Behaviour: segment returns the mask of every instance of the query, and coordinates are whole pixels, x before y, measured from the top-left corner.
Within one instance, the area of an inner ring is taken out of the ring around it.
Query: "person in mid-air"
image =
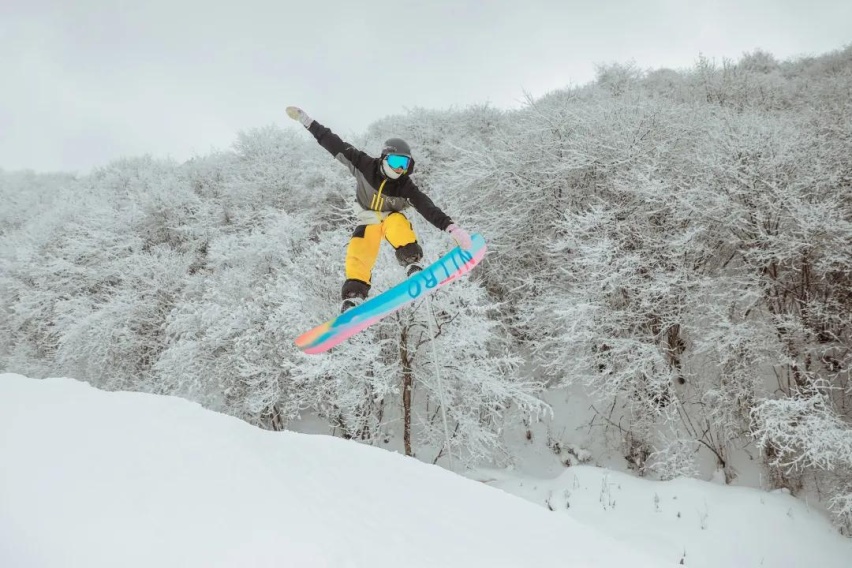
[[[347,167],[356,179],[356,195],[358,224],[348,244],[345,265],[345,281],[342,287],[342,312],[362,302],[368,295],[371,285],[372,270],[377,258],[382,238],[386,239],[394,247],[396,257],[409,276],[422,269],[421,263],[423,252],[410,223],[403,211],[411,205],[427,220],[440,230],[448,232],[462,249],[471,248],[471,237],[439,208],[416,185],[408,176],[413,172],[415,163],[409,145],[399,138],[388,139],[384,144],[379,158],[374,158],[346,143],[329,129],[314,120],[298,107],[291,106],[286,109],[288,116],[304,125],[321,146]]]

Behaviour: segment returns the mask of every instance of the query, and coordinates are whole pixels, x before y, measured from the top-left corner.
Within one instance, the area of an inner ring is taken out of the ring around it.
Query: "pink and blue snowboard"
[[[294,342],[304,353],[313,354],[324,352],[417,299],[453,281],[468,272],[481,261],[486,251],[486,246],[483,236],[474,233],[471,237],[472,246],[468,251],[458,247],[454,248],[434,263],[413,275],[398,285],[341,314],[337,317],[299,336]]]

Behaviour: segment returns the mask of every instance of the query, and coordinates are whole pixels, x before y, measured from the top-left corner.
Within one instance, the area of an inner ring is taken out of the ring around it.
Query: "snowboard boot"
[[[342,286],[341,294],[342,298],[341,313],[362,303],[366,298],[370,289],[370,285],[362,281],[353,279],[347,279]]]
[[[423,252],[421,247],[416,241],[396,249],[396,257],[398,261],[405,269],[408,277],[419,271],[423,270],[423,266],[422,262]]]

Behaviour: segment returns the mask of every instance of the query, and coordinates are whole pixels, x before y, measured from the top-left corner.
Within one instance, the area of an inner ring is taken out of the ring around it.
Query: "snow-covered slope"
[[[330,437],[267,432],[180,399],[135,393],[102,392],[70,379],[35,380],[2,373],[0,387],[0,567],[44,567],[219,566],[332,567],[581,567],[636,568],[675,565],[658,561],[593,528],[502,491],[394,453]]]
[[[626,474],[589,466],[575,466],[554,479],[515,478],[498,471],[480,473],[476,478],[593,527],[656,557],[696,568],[734,567],[802,568],[812,566],[823,568],[852,568],[852,541],[840,535],[823,513],[810,509],[805,502],[782,492],[769,493],[751,488],[729,486],[692,479],[681,479],[664,482],[641,479]]]

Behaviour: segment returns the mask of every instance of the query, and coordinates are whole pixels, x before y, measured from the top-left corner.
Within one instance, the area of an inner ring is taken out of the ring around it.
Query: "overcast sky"
[[[848,0],[582,0],[173,0],[0,0],[0,165],[1,169],[68,170],[82,173],[120,157],[147,154],[181,160],[231,145],[239,131],[274,123],[294,127],[283,112],[286,105],[297,105],[342,135],[361,133],[374,120],[415,107],[442,109],[486,102],[499,107],[518,107],[525,91],[537,97],[556,88],[585,83],[594,78],[595,64],[634,61],[642,68],[691,67],[700,53],[719,61],[762,47],[780,59],[825,53],[852,43],[852,1]]]

